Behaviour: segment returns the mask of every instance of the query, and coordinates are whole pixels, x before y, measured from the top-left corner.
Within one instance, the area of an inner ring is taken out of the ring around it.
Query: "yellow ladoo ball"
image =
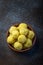
[[[29,31],[27,28],[21,28],[20,30],[20,34],[27,35]]]
[[[22,48],[22,44],[18,42],[15,42],[14,44],[14,48],[18,50],[21,50]]]
[[[33,39],[35,35],[36,34],[32,31],[29,31],[28,38]]]
[[[18,41],[21,43],[25,43],[26,42],[26,38],[25,35],[21,35],[18,37]]]
[[[32,40],[28,39],[27,38],[27,42],[24,44],[24,48],[27,48],[32,46]]]
[[[12,34],[15,40],[16,39],[17,39],[19,35],[19,32],[16,30],[12,32]]]
[[[9,30],[10,34],[11,33],[14,31],[18,29],[14,26],[11,26]]]
[[[22,28],[27,28],[27,24],[26,23],[22,23],[19,25],[19,29]]]
[[[12,35],[9,35],[7,38],[7,43],[11,44],[15,42],[15,41]]]

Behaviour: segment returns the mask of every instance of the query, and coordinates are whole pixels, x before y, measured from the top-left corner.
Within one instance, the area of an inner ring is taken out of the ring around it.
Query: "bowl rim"
[[[10,49],[14,50],[12,51],[20,52],[24,52],[29,50],[35,45],[36,39],[36,34],[31,25],[26,23],[29,28],[33,31],[34,31],[35,35],[32,46],[26,49],[21,50],[17,50],[11,46],[11,45],[7,43]],[[17,24],[12,25],[12,26],[16,26],[20,24],[21,23]],[[7,30],[6,37],[7,39],[8,36],[8,32]]]

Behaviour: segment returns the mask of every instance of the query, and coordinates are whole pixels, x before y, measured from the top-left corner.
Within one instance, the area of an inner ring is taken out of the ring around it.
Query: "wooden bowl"
[[[17,50],[10,44],[8,44],[9,48],[13,50],[13,51],[20,52],[24,52],[29,50],[32,49],[32,48],[35,44],[36,39],[36,35],[35,35],[32,42],[32,46],[29,48],[21,50]],[[29,29],[33,31],[34,31],[35,34],[35,32],[31,26],[27,24],[28,25],[28,29]],[[9,31],[7,31],[7,38],[9,35]],[[16,27],[20,24],[14,24],[15,27],[16,25]]]

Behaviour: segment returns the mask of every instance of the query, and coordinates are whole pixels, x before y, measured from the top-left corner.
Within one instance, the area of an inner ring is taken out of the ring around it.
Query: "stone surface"
[[[0,0],[0,65],[43,65],[43,4],[42,0]],[[16,23],[20,23],[18,22],[25,22],[31,25],[35,31],[36,32],[37,40],[35,45],[31,50],[24,53],[18,53],[14,52],[10,49],[9,48],[6,41],[6,32],[10,26]]]

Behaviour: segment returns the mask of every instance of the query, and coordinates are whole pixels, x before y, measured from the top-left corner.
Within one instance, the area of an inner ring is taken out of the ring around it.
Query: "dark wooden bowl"
[[[29,48],[21,50],[17,50],[10,44],[8,44],[9,48],[13,50],[13,51],[20,52],[24,52],[29,50],[32,49],[32,48],[35,44],[36,39],[36,35],[35,35],[32,42],[33,45]],[[32,32],[33,30],[35,34],[35,32],[31,26],[27,24],[28,25],[28,29],[32,30]],[[13,25],[17,27],[19,25],[20,24],[15,24]],[[7,31],[7,38],[9,35],[9,31]]]

